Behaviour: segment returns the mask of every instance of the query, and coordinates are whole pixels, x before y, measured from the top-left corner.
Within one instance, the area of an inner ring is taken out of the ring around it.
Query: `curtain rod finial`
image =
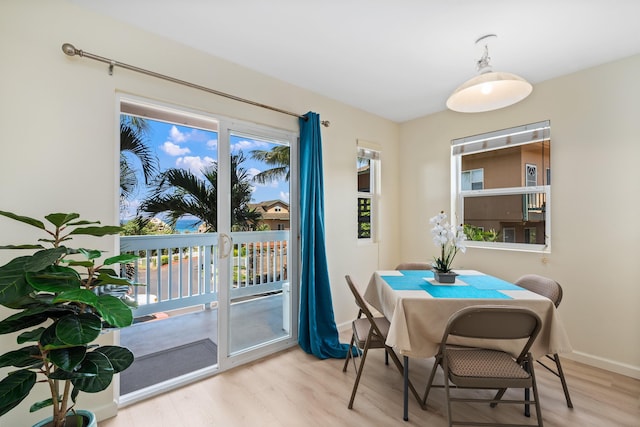
[[[325,121],[321,121],[321,123],[324,127],[328,127],[330,126],[330,122],[327,120],[323,120]]]
[[[62,50],[66,55],[71,56],[75,56],[78,52],[74,46],[72,44],[68,43],[64,43],[62,46]]]

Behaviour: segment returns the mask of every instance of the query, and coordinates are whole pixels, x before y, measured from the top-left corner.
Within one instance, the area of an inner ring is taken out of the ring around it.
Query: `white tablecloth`
[[[378,271],[373,274],[364,293],[365,300],[386,317],[391,323],[387,343],[403,355],[412,357],[427,358],[436,354],[448,320],[452,314],[461,309],[473,305],[514,305],[528,307],[537,313],[542,321],[542,328],[530,351],[536,359],[548,354],[571,352],[572,350],[568,337],[554,305],[549,299],[524,289],[496,290],[511,298],[505,299],[472,297],[474,298],[458,297],[450,298],[434,297],[425,290],[395,290],[384,280],[382,276],[403,276],[401,271]],[[516,352],[521,349],[514,347],[504,347],[501,343],[483,341],[482,346]],[[482,273],[471,270],[455,270],[459,275],[482,275]],[[471,286],[457,279],[454,286]],[[415,283],[417,272],[413,271],[410,276]],[[434,284],[433,279],[421,279],[427,283]],[[425,276],[431,275],[425,272]]]

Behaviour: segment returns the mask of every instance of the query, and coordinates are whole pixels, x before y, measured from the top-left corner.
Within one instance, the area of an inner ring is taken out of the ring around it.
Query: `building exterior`
[[[253,204],[249,204],[250,209],[254,209],[261,214],[262,218],[259,223],[259,227],[262,225],[266,225],[271,230],[290,230],[290,221],[289,204],[280,200],[269,200]]]

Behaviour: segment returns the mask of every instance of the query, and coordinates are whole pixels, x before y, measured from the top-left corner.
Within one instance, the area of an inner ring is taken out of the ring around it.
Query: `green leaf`
[[[54,405],[53,404],[53,400],[52,398],[48,398],[48,399],[35,403],[30,407],[29,412],[34,412],[43,408]]]
[[[107,235],[117,234],[121,231],[122,227],[118,226],[97,226],[93,227],[83,227],[75,229],[68,234],[73,235],[89,235],[99,237]]]
[[[25,244],[21,245],[4,245],[0,246],[0,249],[41,249],[45,248],[41,245],[28,244]]]
[[[111,326],[119,328],[129,326],[133,323],[133,316],[131,308],[118,298],[110,295],[100,295],[98,298],[98,302],[95,307],[106,322]]]
[[[56,349],[61,348],[71,347],[71,345],[66,344],[57,337],[56,332],[58,321],[57,321],[45,329],[41,335],[40,341],[40,345],[46,350],[52,350]]]
[[[105,259],[104,264],[105,265],[110,265],[118,263],[129,263],[139,259],[139,256],[131,254],[121,254]]]
[[[90,268],[94,266],[94,262],[92,261],[85,261],[87,260],[82,261],[66,259],[61,261],[71,267],[72,266],[78,266],[88,268]]]
[[[60,369],[68,371],[72,371],[81,363],[85,356],[86,352],[86,346],[76,346],[67,348],[51,350],[48,356],[51,362],[52,362]]]
[[[91,393],[95,393],[103,390],[107,388],[111,382],[114,374],[114,370],[107,356],[94,350],[93,352],[87,353],[82,363],[76,370],[77,373],[95,373],[95,376],[72,380],[73,385],[79,390]]]
[[[58,228],[80,217],[80,215],[76,213],[52,213],[44,217],[48,220],[48,221]]]
[[[132,283],[128,279],[103,273],[101,270],[97,278],[101,285],[113,284],[118,285],[129,285]]]
[[[43,230],[45,230],[44,224],[40,221],[36,219],[24,216],[17,215],[13,213],[5,211],[0,211],[0,215],[28,224]]]
[[[27,282],[35,289],[39,291],[57,293],[65,291],[77,289],[81,287],[81,278],[77,271],[71,268],[62,266],[50,266],[43,271],[35,272],[27,272],[26,275]]]
[[[16,302],[22,299],[34,290],[28,283],[25,278],[25,265],[31,257],[29,256],[23,256],[14,259],[0,268],[0,304],[12,308],[16,308]]]
[[[81,253],[89,260],[98,258],[102,255],[102,251],[98,250],[92,250],[81,248],[77,250]]]
[[[93,314],[87,313],[83,313],[78,315],[68,315],[63,317],[58,320],[55,332],[57,338],[66,344],[74,346],[85,345],[96,339],[99,335],[102,329],[102,323],[100,318]]]
[[[100,224],[100,221],[99,221],[79,220],[72,223],[69,223],[68,226],[89,225],[92,224]]]
[[[91,291],[87,289],[74,289],[62,292],[53,299],[53,303],[60,303],[73,301],[89,305],[93,307],[97,304],[97,295]]]
[[[63,380],[63,381],[83,378],[90,377],[95,377],[98,373],[80,372],[72,371],[68,371],[61,369],[57,369],[51,373],[48,377],[51,379],[59,380]]]
[[[0,383],[0,417],[12,409],[25,399],[36,382],[36,374],[28,370],[20,370],[5,377]]]
[[[24,332],[19,335],[17,339],[17,344],[22,344],[26,342],[36,342],[39,340],[42,333],[45,329],[44,327],[40,327],[30,331]]]
[[[12,333],[24,329],[41,324],[47,320],[49,316],[49,307],[35,307],[33,308],[27,309],[10,316],[0,321],[0,334]]]
[[[105,355],[109,360],[114,369],[114,373],[118,373],[125,370],[132,364],[134,360],[134,356],[132,352],[126,348],[117,346],[102,346],[93,351],[95,352],[99,352]]]
[[[38,366],[43,364],[42,360],[37,358],[41,356],[41,354],[37,346],[34,345],[8,352],[0,356],[0,367],[5,367],[12,366],[20,368]]]
[[[30,258],[25,264],[25,272],[37,272],[42,270],[49,266],[54,264],[62,257],[67,254],[67,248],[63,246],[61,247],[41,250],[33,254]]]

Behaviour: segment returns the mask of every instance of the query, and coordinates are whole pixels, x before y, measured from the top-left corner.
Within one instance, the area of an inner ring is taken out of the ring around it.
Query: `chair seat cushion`
[[[379,348],[384,347],[384,343],[388,334],[390,323],[385,317],[375,317],[374,320],[376,325],[382,334],[382,338],[374,335],[370,347],[375,348]],[[357,346],[363,347],[371,327],[368,318],[361,318],[354,320],[353,327],[356,338],[359,341]]]
[[[530,374],[517,363],[510,354],[501,351],[484,349],[448,349],[446,354],[450,372],[450,379],[456,385],[464,387],[486,387],[490,388],[526,387],[531,381]]]

